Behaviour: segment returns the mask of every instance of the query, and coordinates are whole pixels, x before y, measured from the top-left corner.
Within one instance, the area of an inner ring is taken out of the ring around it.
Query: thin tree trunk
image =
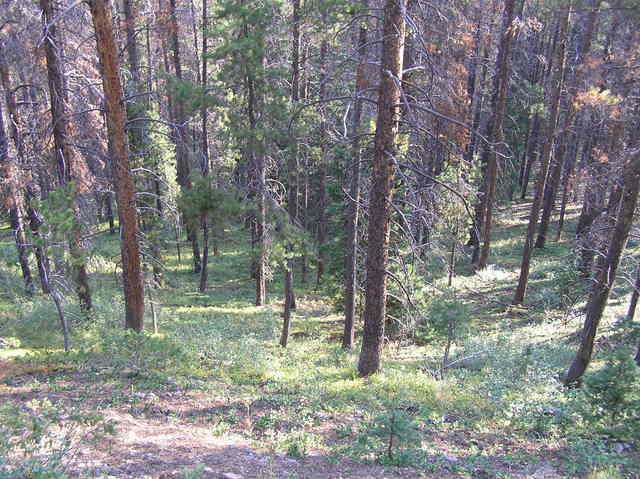
[[[470,59],[468,68],[469,72],[467,83],[467,95],[470,103],[469,110],[473,128],[470,134],[471,136],[465,152],[465,159],[468,164],[473,164],[474,156],[476,152],[477,136],[475,133],[479,124],[479,116],[475,113],[480,110],[482,97],[482,84],[484,81],[484,74],[478,83],[478,73],[479,67],[482,63],[479,59],[482,53],[483,43],[482,28],[482,24],[484,0],[480,0],[476,10],[476,27],[474,35],[474,54]]]
[[[116,234],[115,221],[113,211],[113,206],[112,193],[107,191],[105,195],[106,211],[106,215],[110,234]]]
[[[290,333],[291,317],[291,313],[292,307],[291,303],[292,297],[290,294],[285,294],[284,297],[285,305],[284,303],[283,321],[283,325],[280,340],[280,347],[287,347]],[[285,292],[291,291],[292,287],[291,280],[292,282],[292,275],[285,273]],[[287,265],[283,265],[286,271],[288,269]]]
[[[521,176],[519,180],[519,185],[521,189],[521,200],[525,199],[528,187],[531,172],[537,158],[539,143],[539,138],[541,123],[541,115],[537,108],[531,115],[525,148],[523,155]],[[538,60],[530,72],[530,80],[533,86],[538,86],[544,78],[544,63]],[[535,53],[539,56],[545,49],[545,40],[543,35],[536,46]],[[548,63],[552,63],[551,59]]]
[[[209,238],[209,225],[207,215],[203,214],[201,220],[201,224],[203,235],[203,243],[202,262],[200,274],[200,283],[199,288],[200,292],[205,292],[207,288],[208,278]],[[201,125],[202,131],[201,150],[201,170],[203,177],[207,177],[210,172],[208,133],[207,122],[208,124],[208,111],[206,103],[204,101],[201,110]],[[203,0],[202,9],[202,63],[201,86],[204,90],[207,84],[208,68],[208,41],[207,43],[208,36],[206,32],[208,25],[207,0]],[[194,42],[196,36],[194,31]]]
[[[562,172],[565,162],[565,156],[567,144],[566,139],[562,139],[556,150],[553,165],[549,172],[543,196],[543,200],[542,211],[538,233],[534,247],[540,249],[545,247],[547,236],[552,215],[555,208],[555,203]],[[568,121],[566,121],[562,130],[565,131],[568,126]]]
[[[97,48],[102,68],[102,81],[106,105],[107,129],[112,142],[114,156],[112,168],[113,172],[121,231],[121,250],[125,304],[125,327],[141,332],[144,326],[144,288],[140,257],[138,218],[136,208],[135,188],[129,164],[129,152],[126,131],[126,114],[117,56],[118,51],[114,36],[110,3],[108,0],[92,0],[89,4],[92,16],[96,37]]]
[[[326,240],[327,220],[326,215],[327,198],[326,189],[327,165],[327,122],[324,102],[326,98],[326,61],[328,50],[328,41],[324,35],[320,47],[320,79],[319,94],[321,122],[320,127],[320,161],[318,175],[318,251],[317,277],[316,288],[320,285],[324,273],[326,260],[326,253],[324,249],[324,245]]]
[[[482,238],[483,242],[477,264],[478,269],[486,268],[490,252],[493,214],[496,190],[498,162],[495,147],[501,143],[503,138],[502,127],[506,109],[506,99],[509,83],[509,59],[513,37],[515,33],[512,27],[514,16],[515,0],[505,0],[501,37],[496,64],[496,70],[493,87],[492,108],[492,113],[487,130],[487,136],[491,144],[487,145],[483,154],[487,167],[486,174],[487,182],[486,193],[483,203],[484,211],[482,229]]]
[[[456,259],[456,240],[458,232],[458,228],[456,226],[455,230],[454,235],[451,246],[449,260],[449,266],[447,286],[450,288],[452,285],[454,275],[455,277]]]
[[[176,146],[176,158],[177,182],[183,192],[187,191],[191,189],[191,166],[189,160],[188,133],[186,127],[186,117],[182,103],[178,101],[174,102],[175,122],[174,130]],[[176,0],[169,0],[169,9],[171,24],[170,32],[171,38],[171,47],[173,55],[173,61],[176,79],[179,83],[183,80],[179,41],[179,25],[176,14]],[[187,232],[187,236],[191,244],[193,253],[193,265],[195,273],[199,273],[201,269],[201,262],[197,231],[196,222],[185,218],[185,227]]]
[[[309,190],[308,155],[302,155],[303,166],[300,172],[301,174],[298,178],[298,187],[302,189],[300,201],[299,217],[301,225],[304,231],[308,231],[308,221],[310,216],[308,212]],[[300,101],[305,102],[307,99],[307,82],[308,75],[307,71],[308,47],[305,34],[301,36],[301,66],[299,90]],[[301,271],[300,280],[302,284],[307,284],[308,266],[308,257],[306,247],[301,259]]]
[[[571,1],[562,14],[560,22],[560,33],[559,46],[556,51],[558,63],[553,84],[553,90],[550,102],[550,112],[546,132],[546,140],[540,160],[541,165],[536,184],[536,188],[532,204],[522,258],[519,280],[512,303],[521,305],[525,296],[528,282],[533,243],[546,183],[552,149],[558,133],[557,129],[560,101],[565,72],[566,58],[566,46],[569,29],[572,5]]]
[[[10,210],[10,214],[11,226],[14,231],[14,238],[18,255],[18,261],[20,266],[25,288],[26,295],[32,295],[34,292],[33,278],[29,264],[29,252],[27,246],[27,241],[24,228],[24,221],[22,209],[18,205],[14,205]],[[2,152],[0,150],[0,156],[2,156]]]
[[[527,147],[526,158],[526,163],[521,184],[521,199],[524,200],[526,196],[531,172],[538,156],[539,137],[540,127],[541,125],[540,114],[536,112],[533,118],[533,126],[530,140]]]
[[[359,97],[365,86],[365,72],[367,56],[367,39],[368,29],[365,23],[360,24],[357,49],[358,59],[358,67],[356,75],[355,95],[351,128],[352,141],[351,148],[351,176],[347,214],[347,239],[345,259],[345,319],[342,345],[343,349],[351,349],[354,343],[355,323],[355,310],[358,284],[357,279],[357,263],[358,233],[361,172],[361,141],[360,137],[363,102]],[[360,0],[363,10],[368,9],[368,0]]]
[[[486,192],[486,164],[481,164],[481,178],[482,178],[478,192],[478,197],[474,209],[474,216],[469,235],[467,246],[473,247],[472,254],[471,263],[476,264],[478,260],[480,252],[480,232],[483,222],[483,211],[482,206]],[[469,164],[476,164],[475,158],[478,148],[478,136],[475,132],[480,129],[485,95],[485,81],[487,72],[486,61],[481,61],[481,76],[478,87],[475,88],[474,94],[477,98],[474,104],[475,110],[473,114],[473,131],[471,135],[468,151],[468,158]],[[487,46],[484,46],[485,53],[483,57],[486,55]]]
[[[535,247],[544,248],[545,243],[551,217],[555,204],[555,200],[560,180],[566,160],[565,156],[569,141],[566,137],[575,118],[575,97],[582,82],[584,61],[590,50],[596,26],[601,0],[592,0],[593,5],[588,14],[587,23],[581,43],[578,48],[573,73],[568,80],[567,91],[567,110],[562,129],[564,136],[557,153],[553,168],[549,175],[549,180],[545,191],[543,211],[540,222],[540,227]],[[564,212],[566,208],[566,201],[563,176],[563,205],[561,209],[561,221],[564,222]],[[562,231],[560,226],[558,232]]]
[[[209,227],[208,222],[207,215],[206,213],[202,215],[201,222],[203,234],[203,243],[202,262],[202,266],[200,276],[199,291],[204,293],[207,289],[208,277],[208,268],[209,246]]]
[[[588,160],[589,177],[587,181],[587,185],[585,189],[581,213],[578,222],[576,230],[576,246],[577,268],[585,278],[590,276],[593,264],[595,253],[595,245],[593,239],[592,227],[594,223],[599,216],[605,209],[605,201],[608,178],[606,172],[608,165],[597,162],[593,157],[593,147],[597,144],[600,134],[594,133],[589,144],[586,148],[585,154]]]
[[[204,90],[206,88],[208,79],[208,37],[207,33],[208,25],[208,21],[207,0],[203,0],[202,5],[202,27],[203,31],[202,38],[202,66],[201,85]],[[202,153],[202,163],[201,168],[203,176],[208,176],[210,169],[208,133],[208,109],[206,104],[204,101],[201,111],[202,145],[201,143]]]
[[[256,208],[254,236],[252,244],[257,244],[259,249],[255,263],[256,297],[255,302],[256,306],[264,305],[266,300],[266,247],[265,243],[266,225],[266,209],[265,190],[266,178],[265,161],[261,146],[257,142],[254,134],[248,139],[249,156],[251,160],[253,177],[252,182],[255,194]],[[251,70],[246,74],[247,110],[249,124],[251,131],[255,131],[258,127],[256,114],[259,107],[258,102],[258,93],[256,89],[256,81]],[[245,25],[245,35],[248,35],[247,27]]]
[[[77,159],[77,153],[71,145],[69,119],[67,108],[67,95],[61,59],[63,48],[55,20],[55,12],[51,0],[40,0],[40,6],[43,12],[43,17],[44,45],[46,57],[51,106],[52,126],[54,141],[54,153],[59,185],[66,186],[72,182],[77,183],[75,175],[79,172],[79,165]],[[77,203],[77,191],[78,185],[74,184],[71,194],[71,206],[75,220],[70,233],[69,248],[71,259],[71,265],[81,309],[86,313],[92,310],[92,301],[83,249],[81,242],[81,220]]]
[[[405,0],[387,0],[385,4],[381,66],[381,79],[378,98],[378,114],[376,126],[368,232],[366,268],[367,273],[365,303],[363,340],[358,366],[359,376],[368,376],[380,370],[383,343],[386,306],[386,273],[390,228],[390,215],[395,169],[394,161],[396,136],[399,124],[401,91],[398,82],[402,80],[404,42],[405,38]]]
[[[25,292],[29,295],[33,294],[34,290],[33,280],[28,260],[29,255],[24,227],[23,208],[23,196],[20,191],[17,164],[9,157],[8,140],[5,129],[1,101],[0,104],[0,176],[5,179],[6,190],[5,196],[10,216],[11,226],[14,231],[14,237],[20,266],[25,287]],[[2,80],[2,85],[5,90],[5,95],[10,121],[10,129],[20,163],[23,159],[23,151],[21,138],[19,134],[17,125],[18,121],[17,112],[14,94],[9,86],[8,71],[4,63],[2,46],[0,42],[0,76]]]
[[[61,298],[57,290],[53,289],[51,291],[51,296],[55,305],[61,325],[62,330],[63,334],[63,343],[64,351],[67,352],[71,351],[70,335],[68,323],[64,311]]]
[[[518,179],[518,185],[522,191],[522,187],[525,173],[528,163],[528,158],[527,154],[531,140],[533,127],[534,123],[532,114],[528,119],[528,124],[526,136],[524,144],[525,145],[521,156],[520,163],[520,169]]]
[[[293,0],[292,37],[292,50],[291,65],[292,69],[291,100],[293,108],[297,108],[299,102],[300,82],[300,8],[300,0]],[[298,212],[298,192],[299,166],[297,133],[294,128],[288,158],[288,207],[289,221],[296,226]],[[283,348],[287,346],[290,328],[291,310],[295,308],[295,299],[293,273],[294,265],[294,260],[290,259],[283,263],[284,275],[284,292],[285,298],[284,302],[283,323],[280,344]],[[293,250],[293,246],[289,244],[285,247],[290,254]]]
[[[42,292],[45,294],[50,294],[50,290],[47,279],[48,261],[44,248],[41,246],[44,239],[40,231],[40,227],[42,224],[42,220],[41,215],[29,204],[30,200],[34,199],[35,195],[27,187],[26,191],[27,195],[27,218],[29,222],[29,227],[34,240],[34,250]]]
[[[25,286],[26,293],[30,295],[33,293],[33,282],[28,262],[28,252],[26,246],[26,236],[25,238],[20,202],[18,201],[19,195],[16,183],[16,171],[9,156],[8,147],[8,143],[5,130],[1,102],[0,104],[0,174],[5,179],[6,191],[3,192],[9,209],[11,226],[14,231],[14,236],[20,265]]]
[[[135,25],[136,15],[134,11],[135,7],[132,0],[123,0],[123,7],[125,24],[126,40],[126,46],[129,62],[129,66],[133,83],[135,86],[137,91],[141,80],[140,71],[140,64],[135,30],[134,25]]]
[[[627,312],[626,317],[627,321],[633,321],[635,316],[635,312],[637,307],[638,300],[640,296],[640,263],[636,269],[636,275],[635,280],[633,284],[634,288],[631,295]]]
[[[558,224],[555,241],[560,241],[564,225],[566,212],[569,196],[569,192],[571,185],[571,179],[575,166],[576,157],[578,152],[578,148],[577,141],[578,143],[577,135],[572,135],[572,147],[570,151],[570,156],[565,164],[565,168],[563,172],[562,185],[562,196]]]

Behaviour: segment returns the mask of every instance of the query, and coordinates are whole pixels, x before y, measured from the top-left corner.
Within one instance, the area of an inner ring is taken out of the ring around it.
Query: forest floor
[[[0,300],[0,337],[16,337],[21,343],[0,349],[0,479],[4,460],[23,462],[23,471],[41,471],[14,477],[191,478],[249,479],[268,478],[499,478],[640,477],[640,457],[636,445],[582,432],[569,412],[570,399],[557,380],[570,362],[581,323],[584,292],[570,278],[571,241],[552,242],[535,256],[526,308],[508,306],[516,281],[522,239],[529,203],[520,203],[501,213],[490,268],[474,275],[462,260],[454,284],[457,298],[466,305],[472,317],[471,332],[455,344],[450,359],[463,359],[442,378],[435,374],[442,357],[442,342],[391,341],[384,350],[384,372],[366,380],[356,375],[357,351],[345,352],[340,347],[341,315],[334,311],[328,290],[299,285],[291,342],[286,350],[277,346],[282,298],[281,283],[274,277],[267,307],[252,306],[253,283],[248,276],[251,255],[242,231],[228,230],[219,255],[212,259],[208,292],[197,293],[197,278],[190,271],[183,245],[181,262],[174,251],[166,250],[166,285],[153,292],[160,332],[142,337],[121,331],[122,306],[114,273],[119,250],[115,237],[97,239],[91,261],[96,310],[89,322],[68,301],[67,310],[73,324],[74,350],[69,354],[50,347],[61,342],[52,305],[45,297],[23,298],[16,292],[19,284],[16,267],[0,265],[0,280],[6,293]],[[614,322],[625,310],[629,289],[622,283],[612,296],[595,357],[615,343]],[[2,257],[11,257],[11,243],[0,244]],[[43,470],[65,469],[67,475],[44,475]],[[391,449],[388,431],[394,429]]]

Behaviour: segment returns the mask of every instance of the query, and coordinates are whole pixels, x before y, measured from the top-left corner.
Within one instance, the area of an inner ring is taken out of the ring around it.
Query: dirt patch
[[[426,477],[409,469],[386,471],[380,466],[361,464],[345,459],[334,465],[325,455],[317,453],[302,459],[294,459],[283,454],[261,449],[246,438],[236,434],[228,434],[223,437],[214,437],[211,428],[194,424],[185,424],[176,418],[135,418],[123,411],[109,410],[104,413],[106,418],[116,422],[117,436],[99,448],[86,448],[81,451],[80,459],[74,469],[74,475],[104,475],[121,478],[181,478],[186,471],[199,469],[203,478],[222,478],[225,473],[235,474],[244,479],[291,478],[327,479],[404,478],[408,479]]]

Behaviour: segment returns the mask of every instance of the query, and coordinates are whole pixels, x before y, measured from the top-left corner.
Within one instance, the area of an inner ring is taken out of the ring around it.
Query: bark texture
[[[378,111],[374,149],[372,184],[370,198],[366,271],[367,275],[366,286],[363,339],[358,368],[360,376],[368,376],[380,370],[384,335],[386,292],[386,268],[388,260],[388,253],[393,179],[395,175],[395,144],[400,114],[400,83],[402,79],[405,33],[405,0],[387,0],[385,4],[381,69],[381,79],[378,97]]]
[[[111,6],[108,0],[91,0],[90,7],[96,36],[97,48],[102,68],[103,87],[106,103],[107,128],[113,149],[112,165],[120,224],[122,233],[121,250],[125,304],[125,327],[140,332],[144,326],[144,288],[140,257],[138,221],[135,199],[135,188],[129,165],[129,154],[127,138],[125,129],[126,119],[117,55],[118,50],[114,37]]]

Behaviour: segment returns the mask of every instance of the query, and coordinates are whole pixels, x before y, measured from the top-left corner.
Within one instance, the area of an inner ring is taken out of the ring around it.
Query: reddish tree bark
[[[71,146],[69,118],[67,104],[68,100],[61,59],[63,47],[58,31],[55,19],[55,10],[51,0],[40,0],[40,4],[43,14],[43,41],[46,57],[48,81],[49,85],[53,136],[54,140],[54,160],[57,171],[57,179],[60,186],[65,186],[72,182],[76,183],[71,194],[71,206],[75,218],[74,225],[70,233],[69,246],[71,261],[71,266],[81,309],[86,312],[92,309],[91,293],[81,239],[81,232],[80,215],[78,210],[76,198],[78,185],[76,175],[79,170],[79,164],[76,150]]]
[[[112,165],[120,224],[122,232],[121,249],[125,306],[125,327],[140,332],[144,326],[144,289],[140,258],[138,220],[136,208],[135,188],[129,165],[129,155],[127,137],[125,129],[126,115],[122,86],[120,79],[117,53],[118,51],[113,32],[112,13],[109,0],[91,0],[89,4],[96,36],[97,48],[102,68],[102,81],[106,104],[107,127],[114,155]]]

